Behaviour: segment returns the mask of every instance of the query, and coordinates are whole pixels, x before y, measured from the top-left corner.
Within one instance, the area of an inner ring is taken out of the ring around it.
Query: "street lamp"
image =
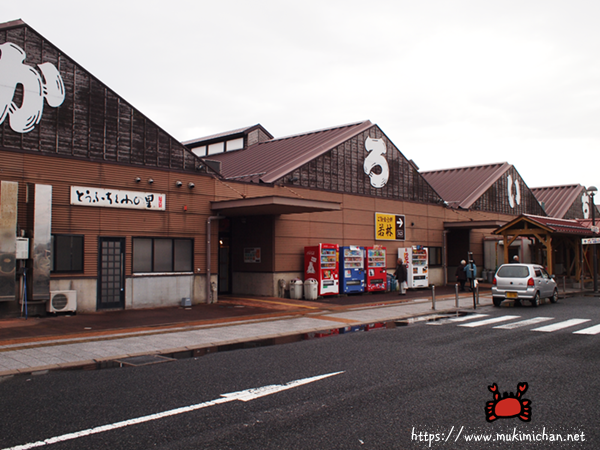
[[[593,261],[593,290],[595,296],[598,292],[598,276],[597,255],[596,244],[592,244],[593,251],[592,255]],[[596,207],[594,202],[594,198],[595,194],[598,190],[595,186],[590,186],[586,191],[590,198],[590,206],[592,214],[592,225],[594,233],[596,233],[595,228],[595,211]]]

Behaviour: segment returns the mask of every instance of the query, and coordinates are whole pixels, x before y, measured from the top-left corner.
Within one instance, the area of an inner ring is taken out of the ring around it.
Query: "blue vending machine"
[[[341,287],[340,292],[348,294],[351,293],[362,293],[365,289],[364,264],[364,250],[362,247],[354,246],[345,246],[340,248],[340,281]]]

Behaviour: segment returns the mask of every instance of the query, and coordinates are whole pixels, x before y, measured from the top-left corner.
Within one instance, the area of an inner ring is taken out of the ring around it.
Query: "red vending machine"
[[[316,279],[318,283],[318,296],[331,295],[339,294],[339,248],[338,244],[320,244],[317,246],[313,246],[305,247],[305,256],[304,260],[305,270],[305,280],[310,279]]]
[[[365,283],[366,291],[370,292],[377,291],[385,291],[387,286],[386,254],[386,248],[382,246],[365,247]]]

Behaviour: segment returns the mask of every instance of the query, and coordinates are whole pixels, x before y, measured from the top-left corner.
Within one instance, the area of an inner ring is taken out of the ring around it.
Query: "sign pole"
[[[593,294],[596,295],[598,294],[598,273],[596,239],[592,239],[591,245],[593,245],[592,249],[593,267]],[[594,200],[595,193],[597,192],[597,188],[594,186],[590,186],[586,191],[590,198],[590,205],[592,216],[592,229],[594,233],[597,233],[595,221],[595,212],[596,208]]]

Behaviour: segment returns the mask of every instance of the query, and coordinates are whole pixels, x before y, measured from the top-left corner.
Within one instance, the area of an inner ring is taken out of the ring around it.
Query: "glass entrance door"
[[[125,238],[99,237],[98,291],[97,310],[107,309],[124,308],[125,294],[125,263]]]

